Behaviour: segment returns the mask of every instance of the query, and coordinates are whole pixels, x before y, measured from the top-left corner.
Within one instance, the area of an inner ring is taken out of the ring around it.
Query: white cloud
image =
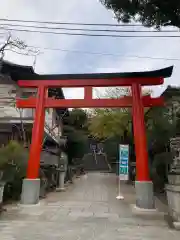
[[[67,99],[83,99],[84,97],[84,92],[83,88],[63,88],[63,91]]]
[[[180,58],[179,57],[180,44],[178,39],[173,39],[169,38],[160,41],[159,39],[141,39],[140,43],[137,39],[131,41],[126,47],[127,47],[126,51],[126,55],[119,60],[117,58],[113,61],[104,60],[98,64],[97,69],[96,67],[96,72],[126,72],[149,71],[159,69],[173,65],[174,67],[173,73],[171,78],[165,79],[164,85],[160,86],[151,87],[155,96],[160,95],[165,89],[169,85],[176,85],[176,86],[180,84],[178,77],[180,74],[179,67],[180,61],[170,60],[166,60],[162,58]],[[128,54],[130,56],[148,56],[156,58],[161,58],[163,60],[158,59],[157,60],[153,59],[143,58],[128,58]]]
[[[102,10],[103,8],[101,4],[94,1],[73,0],[69,1],[64,0],[64,1],[53,0],[53,5],[51,1],[46,1],[46,3],[42,0],[34,2],[30,0],[1,0],[0,18],[17,19],[31,20],[44,21],[53,21],[76,22],[100,22],[98,11],[98,7]],[[13,36],[17,36],[23,40],[29,45],[36,46],[55,47],[71,49],[81,37],[77,36],[73,36],[57,35],[26,33],[19,32],[14,33],[13,31]],[[48,51],[44,51],[44,54],[38,55],[36,63],[36,71],[39,73],[61,73],[62,69],[61,66],[65,57],[67,53],[65,52]],[[26,57],[9,52],[6,52],[6,59],[19,64],[28,65],[33,65],[34,57]],[[72,95],[80,94],[82,97],[82,92],[78,90],[77,91],[65,89],[66,96],[72,97]],[[68,69],[68,65],[66,68]]]
[[[13,1],[13,5],[11,0],[3,0],[3,3],[1,0],[1,7],[0,14],[1,18],[18,19],[32,20],[43,21],[68,21],[68,16],[71,16],[75,22],[77,17],[77,13],[78,12],[74,11],[78,0],[71,0],[71,4],[69,4],[65,1],[54,1],[54,4],[52,4],[52,1],[46,1],[46,5],[42,0],[34,2],[30,0],[17,0]],[[69,38],[68,36],[62,35],[64,36],[46,34],[36,33],[32,33],[12,32],[13,36],[17,36],[23,40],[29,45],[36,46],[46,46],[50,47],[57,46],[71,48],[75,41],[78,41],[78,37]],[[58,71],[57,67],[57,63],[55,60],[58,54],[59,61],[63,61],[63,57],[67,54],[62,52],[58,53],[50,51],[46,51],[37,58],[37,63],[36,70],[40,73],[54,72]],[[13,61],[15,57],[17,62],[20,64],[29,64],[29,59],[28,61],[26,56],[26,58],[18,56],[16,58],[15,54],[7,53],[7,58],[10,59],[12,55]]]

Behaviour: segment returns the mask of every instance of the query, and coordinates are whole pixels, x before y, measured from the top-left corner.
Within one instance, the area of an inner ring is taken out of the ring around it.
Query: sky
[[[144,56],[162,58],[180,58],[180,43],[179,38],[117,38],[95,37],[74,36],[33,33],[12,32],[12,37],[17,37],[24,41],[30,46],[37,46],[51,48],[59,48],[67,51],[56,51],[40,49],[40,53],[37,57],[35,67],[35,71],[40,74],[81,73],[104,72],[119,72],[140,71],[153,70],[169,66],[174,64],[174,69],[172,77],[165,80],[164,86],[152,87],[154,96],[160,95],[168,85],[180,86],[180,82],[179,78],[180,74],[180,61],[167,60],[159,59],[157,60],[145,58],[131,58],[127,56]],[[38,0],[34,1],[30,0],[1,0],[0,18],[28,20],[43,21],[75,22],[92,23],[100,23],[117,24],[112,11],[108,11],[98,0],[73,0],[69,1],[65,0]],[[8,51],[5,55],[6,60],[19,64],[26,65],[32,65],[35,57],[19,55]],[[83,89],[64,89],[64,94],[66,98],[83,98]],[[121,56],[116,56],[92,54],[86,54],[78,53],[78,51],[89,52],[108,53]]]

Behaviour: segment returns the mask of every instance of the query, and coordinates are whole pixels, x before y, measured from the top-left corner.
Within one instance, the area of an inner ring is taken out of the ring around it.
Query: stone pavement
[[[7,206],[8,210],[0,216],[0,240],[74,240],[104,240],[108,239],[117,240],[115,239],[130,240],[155,240],[159,239],[168,240],[166,239],[177,240],[180,236],[180,232],[169,229],[165,221],[161,219],[152,220],[133,216],[129,205],[126,201],[116,200],[116,183],[115,176],[111,174],[95,173],[90,173],[86,176],[76,180],[74,184],[69,186],[66,192],[56,193],[52,193],[37,206],[28,206],[24,207],[13,205]]]

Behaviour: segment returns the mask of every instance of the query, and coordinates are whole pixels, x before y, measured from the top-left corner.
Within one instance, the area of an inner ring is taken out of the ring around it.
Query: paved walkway
[[[7,212],[0,216],[0,239],[3,240],[73,240],[114,240],[118,239],[127,240],[157,240],[161,239],[166,240],[168,239],[175,240],[180,238],[180,232],[169,229],[163,220],[150,220],[138,218],[132,215],[130,207],[126,201],[120,201],[116,200],[115,176],[109,174],[92,173],[87,176],[77,180],[74,185],[70,186],[66,192],[62,193],[51,193],[46,200],[43,200],[39,206],[20,207],[16,206],[9,206]]]

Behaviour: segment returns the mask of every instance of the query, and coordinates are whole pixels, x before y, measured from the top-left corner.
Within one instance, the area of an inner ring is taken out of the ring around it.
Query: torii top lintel
[[[112,86],[129,86],[133,83],[137,83],[143,86],[152,85],[156,85],[163,84],[164,78],[170,77],[172,73],[173,66],[162,69],[153,71],[139,72],[116,73],[99,73],[81,74],[77,74],[43,75],[39,75],[35,73],[24,76],[24,78],[18,81],[18,85],[22,87],[35,87],[39,86],[54,87],[82,87],[89,86],[93,87]]]

